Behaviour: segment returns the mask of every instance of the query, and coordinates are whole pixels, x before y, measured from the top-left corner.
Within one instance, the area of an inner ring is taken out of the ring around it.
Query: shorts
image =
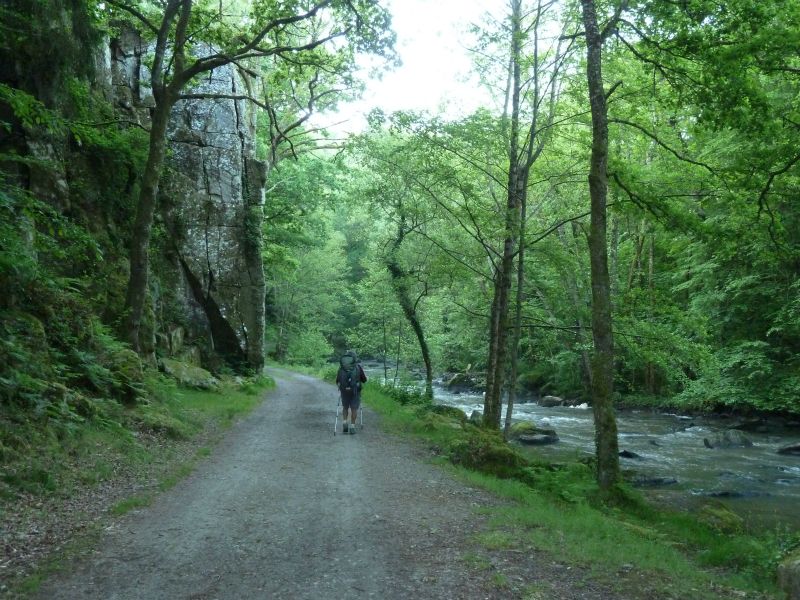
[[[352,409],[357,411],[360,406],[360,394],[356,393],[341,391],[341,397],[342,405],[344,410]]]

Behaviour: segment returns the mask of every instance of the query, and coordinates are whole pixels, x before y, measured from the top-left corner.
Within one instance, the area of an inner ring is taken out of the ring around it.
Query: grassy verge
[[[635,491],[622,486],[614,503],[601,502],[590,465],[580,462],[552,464],[530,460],[502,441],[498,434],[482,430],[451,410],[418,403],[405,392],[393,399],[388,391],[369,386],[365,389],[364,402],[380,413],[387,428],[423,438],[460,477],[513,502],[491,512],[490,529],[477,540],[488,551],[504,549],[544,551],[555,560],[584,567],[596,581],[621,590],[631,597],[687,598],[752,597],[781,597],[774,583],[775,568],[783,554],[799,541],[796,536],[773,533],[745,533],[740,522],[720,505],[711,503],[694,515],[652,507]]]
[[[193,470],[199,460],[206,457],[224,429],[257,406],[263,399],[263,391],[275,385],[270,378],[222,381],[218,390],[208,391],[180,388],[166,378],[156,376],[147,381],[147,399],[129,407],[110,401],[90,418],[68,422],[4,415],[15,427],[0,422],[1,443],[8,459],[0,471],[0,522],[3,530],[15,536],[14,554],[5,555],[7,583],[0,585],[0,596],[32,593],[44,578],[61,568],[66,560],[83,552],[98,530],[98,517],[108,514],[117,516],[148,505],[156,494],[172,487]],[[29,557],[48,556],[45,560]]]

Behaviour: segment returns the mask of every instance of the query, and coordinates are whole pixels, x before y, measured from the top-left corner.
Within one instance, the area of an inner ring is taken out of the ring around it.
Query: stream
[[[705,447],[704,440],[730,428],[738,420],[715,416],[689,416],[641,410],[622,410],[617,413],[620,451],[634,452],[637,458],[619,458],[623,471],[633,471],[641,489],[658,502],[688,510],[713,500],[719,501],[748,520],[751,526],[800,528],[800,456],[776,454],[779,448],[800,441],[800,427],[788,433],[768,433],[742,432],[754,445],[726,449]],[[514,421],[533,421],[537,426],[555,429],[560,442],[543,446],[524,446],[524,451],[541,458],[557,461],[594,454],[594,429],[592,409],[587,407],[543,407],[534,403],[521,403],[514,407]],[[436,403],[457,407],[469,416],[474,410],[483,411],[483,395],[476,393],[453,393],[440,386],[434,386]],[[383,373],[367,368],[379,380]]]
[[[784,525],[794,529],[800,528],[800,457],[776,454],[778,449],[800,439],[800,431],[790,434],[744,432],[744,436],[754,443],[751,447],[709,449],[704,446],[704,439],[726,430],[733,424],[733,420],[710,416],[693,417],[647,411],[624,410],[617,413],[619,450],[635,453],[639,458],[620,458],[621,469],[634,471],[648,494],[663,502],[690,509],[713,497],[752,522],[765,526]],[[592,410],[587,407],[543,407],[533,403],[525,403],[514,406],[514,420],[534,422],[537,426],[555,429],[559,437],[559,443],[543,446],[525,447],[526,452],[555,460],[594,454],[594,427]],[[437,403],[458,407],[468,415],[474,410],[483,411],[483,397],[478,394],[454,394],[438,387],[434,392]]]

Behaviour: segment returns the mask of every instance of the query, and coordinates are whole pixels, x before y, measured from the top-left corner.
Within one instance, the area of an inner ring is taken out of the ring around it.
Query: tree
[[[345,38],[358,48],[380,53],[388,49],[392,37],[387,33],[388,15],[371,0],[348,1],[325,0],[311,4],[309,9],[303,2],[270,3],[261,1],[255,4],[252,25],[247,31],[224,27],[222,20],[207,8],[211,3],[188,0],[167,0],[161,9],[149,3],[120,0],[110,0],[109,5],[132,16],[139,26],[154,36],[153,58],[150,67],[150,82],[155,103],[152,113],[148,158],[142,175],[130,250],[130,274],[126,297],[126,331],[128,339],[137,352],[141,352],[140,331],[147,290],[149,263],[148,253],[153,219],[167,144],[166,131],[173,106],[186,96],[183,92],[194,78],[221,66],[268,58],[303,62],[303,54],[339,38]],[[220,47],[206,56],[193,56],[193,44],[196,37],[205,28],[217,29]]]
[[[613,29],[624,3],[618,7],[618,11],[601,32],[593,0],[581,0],[582,12],[587,49],[586,69],[592,124],[592,145],[589,176],[589,190],[591,202],[591,226],[589,238],[592,287],[592,326],[594,345],[592,380],[592,402],[594,417],[598,483],[601,489],[606,491],[615,486],[619,478],[619,464],[617,430],[612,397],[614,373],[614,355],[608,263],[606,219],[608,146],[608,119],[606,97],[602,76],[602,44]]]
[[[489,347],[483,420],[485,425],[496,428],[500,425],[502,394],[507,374],[506,358],[509,350],[509,311],[514,261],[518,260],[517,279],[518,291],[517,304],[520,309],[516,314],[517,324],[511,342],[512,372],[516,375],[517,348],[520,335],[522,288],[524,281],[524,252],[520,245],[525,219],[524,211],[527,203],[530,171],[543,150],[553,123],[560,67],[564,57],[559,43],[551,53],[540,52],[539,31],[544,25],[546,13],[554,4],[539,0],[529,15],[523,10],[523,0],[510,0],[511,12],[507,31],[509,52],[504,111],[501,122],[508,161],[504,218],[504,239],[494,269],[494,290],[489,323]],[[526,40],[532,47],[532,56],[525,56],[523,52]]]

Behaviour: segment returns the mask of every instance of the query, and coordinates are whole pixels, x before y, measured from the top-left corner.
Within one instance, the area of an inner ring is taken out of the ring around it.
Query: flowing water
[[[733,420],[711,416],[693,417],[642,410],[618,411],[619,450],[636,454],[636,458],[620,458],[621,467],[653,497],[670,505],[689,509],[713,499],[722,502],[757,526],[800,528],[800,456],[780,455],[776,451],[787,444],[800,442],[800,428],[788,433],[743,433],[754,445],[747,447],[708,449],[703,440],[732,427]],[[586,406],[545,408],[534,403],[524,403],[514,406],[514,421],[533,421],[537,426],[555,429],[561,441],[547,446],[525,447],[525,451],[542,458],[557,461],[594,454],[594,430],[592,410]],[[483,396],[475,393],[453,393],[437,386],[434,390],[436,403],[460,408],[469,416],[474,410],[483,411]],[[368,368],[379,380],[383,373]]]
[[[743,433],[754,445],[747,447],[709,449],[704,446],[704,438],[712,438],[732,425],[731,420],[718,417],[693,417],[647,411],[627,410],[618,412],[619,450],[634,453],[636,458],[620,458],[622,469],[636,472],[633,478],[649,489],[652,495],[671,504],[689,508],[711,498],[724,502],[728,507],[756,522],[769,526],[783,524],[792,528],[800,528],[800,457],[776,454],[782,446],[800,441],[800,429],[793,434]],[[594,454],[594,430],[592,410],[587,407],[543,407],[533,403],[525,403],[514,406],[514,420],[534,422],[537,426],[555,429],[559,437],[559,443],[544,446],[528,447],[527,451],[537,456],[554,460]],[[468,415],[474,410],[483,411],[482,394],[454,394],[439,388],[435,394],[437,403],[458,407]]]

